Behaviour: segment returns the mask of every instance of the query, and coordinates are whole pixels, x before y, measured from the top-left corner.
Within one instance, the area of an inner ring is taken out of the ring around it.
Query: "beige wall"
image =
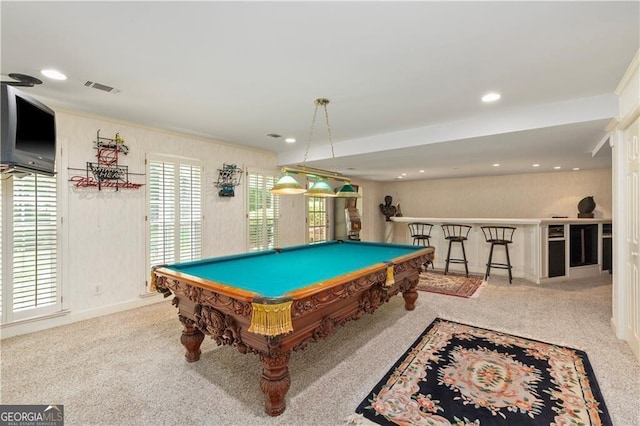
[[[219,169],[225,163],[236,164],[242,168],[276,171],[274,154],[222,143],[99,118],[78,115],[64,111],[56,111],[58,142],[63,152],[57,164],[60,215],[63,219],[61,234],[62,286],[64,290],[64,307],[73,311],[89,310],[134,300],[145,290],[144,284],[150,275],[146,257],[146,187],[116,191],[109,189],[99,191],[95,188],[77,189],[68,182],[70,176],[87,174],[83,169],[87,161],[96,161],[94,143],[98,128],[102,137],[113,137],[118,132],[129,148],[129,155],[121,156],[120,164],[127,165],[132,173],[146,173],[145,156],[152,154],[168,155],[199,159],[203,166],[202,186],[203,190],[202,209],[204,217],[203,224],[202,257],[210,257],[245,252],[247,241],[245,179],[242,180],[235,197],[219,197],[215,185]],[[132,175],[130,180],[135,183],[146,183],[145,175]],[[94,294],[97,286],[102,289],[101,294]]]
[[[400,202],[403,216],[424,217],[508,218],[545,218],[554,215],[560,216],[577,217],[577,204],[584,196],[593,196],[596,203],[595,218],[612,217],[612,193],[611,169],[560,172],[452,179],[400,182],[383,184],[379,202],[383,201],[384,195],[392,195],[394,204]]]
[[[378,182],[359,180],[353,180],[352,183],[359,186],[359,190],[363,197],[357,201],[357,205],[361,218],[361,222],[362,228],[360,234],[361,241],[383,241],[382,225],[379,221],[380,214],[378,207],[379,200],[382,193],[382,184]]]

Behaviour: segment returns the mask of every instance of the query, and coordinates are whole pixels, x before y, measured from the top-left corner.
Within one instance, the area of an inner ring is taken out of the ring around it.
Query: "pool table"
[[[309,343],[321,341],[333,333],[337,327],[374,311],[393,296],[401,292],[404,298],[406,310],[413,310],[418,296],[416,287],[421,266],[433,258],[434,248],[430,247],[351,241],[330,241],[326,242],[181,263],[152,268],[152,287],[168,296],[173,293],[172,304],[177,307],[179,319],[184,326],[180,341],[186,349],[186,360],[193,363],[200,358],[200,347],[205,335],[210,335],[218,345],[233,345],[242,353],[254,353],[258,355],[263,366],[260,387],[265,396],[265,412],[274,417],[285,411],[285,397],[290,385],[288,362],[292,351],[304,349]]]

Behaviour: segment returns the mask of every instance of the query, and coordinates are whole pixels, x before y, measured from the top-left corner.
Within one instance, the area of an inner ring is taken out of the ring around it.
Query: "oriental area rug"
[[[477,297],[480,288],[483,283],[482,277],[475,276],[471,275],[467,277],[463,274],[449,272],[446,276],[443,271],[431,270],[427,270],[420,273],[419,281],[417,289],[423,291],[468,298],[471,297]]]
[[[385,425],[611,425],[611,421],[586,353],[582,351],[437,318],[395,364],[355,411],[375,423]]]

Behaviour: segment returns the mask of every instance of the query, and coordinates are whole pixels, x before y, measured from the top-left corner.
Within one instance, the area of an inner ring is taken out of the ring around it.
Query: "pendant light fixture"
[[[276,183],[269,191],[271,194],[278,195],[293,195],[305,193],[306,189],[301,186],[286,170],[282,170],[284,174],[280,177]]]
[[[349,184],[350,180],[344,177],[337,172],[333,141],[329,120],[327,105],[330,101],[324,98],[319,98],[315,100],[315,107],[310,129],[308,141],[301,169],[283,168],[283,174],[274,186],[269,192],[278,195],[287,195],[304,193],[305,195],[315,197],[330,197],[359,198],[360,196],[356,190]],[[329,171],[307,167],[306,163],[311,143],[319,106],[323,108],[329,138],[334,169],[333,173]],[[312,179],[316,179],[309,189],[305,190],[289,173],[300,174]],[[342,181],[345,184],[334,192],[329,182],[329,179]]]
[[[360,195],[350,183],[345,183],[345,184],[337,189],[336,190],[336,196],[340,198],[358,198],[362,197]]]

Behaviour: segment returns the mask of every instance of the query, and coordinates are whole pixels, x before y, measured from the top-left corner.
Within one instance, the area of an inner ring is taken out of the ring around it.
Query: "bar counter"
[[[473,226],[465,243],[469,273],[484,275],[489,254],[490,244],[485,241],[481,226],[488,225],[497,225],[512,226],[516,228],[513,238],[513,243],[509,245],[513,276],[537,283],[548,280],[558,280],[593,276],[609,272],[603,269],[604,240],[612,237],[606,226],[612,222],[611,218],[441,218],[416,217],[390,217],[391,222],[386,222],[385,238],[389,242],[412,244],[408,223],[416,222],[433,224],[431,235],[431,245],[435,247],[434,266],[439,269],[444,269],[448,244],[443,235],[440,225],[447,223],[463,224]],[[597,231],[597,253],[597,263],[588,265],[572,266],[569,238],[571,227],[577,225],[597,225]],[[550,277],[549,266],[558,260],[557,252],[549,252],[550,242],[557,243],[564,242],[564,268],[564,274]],[[494,249],[494,260],[499,262],[505,259],[504,250]],[[563,231],[563,237],[554,236],[549,237],[549,226]],[[464,272],[464,265],[451,263],[449,269],[455,272]],[[460,244],[454,244],[451,257],[460,257]],[[491,275],[507,275],[507,270],[491,269]]]

